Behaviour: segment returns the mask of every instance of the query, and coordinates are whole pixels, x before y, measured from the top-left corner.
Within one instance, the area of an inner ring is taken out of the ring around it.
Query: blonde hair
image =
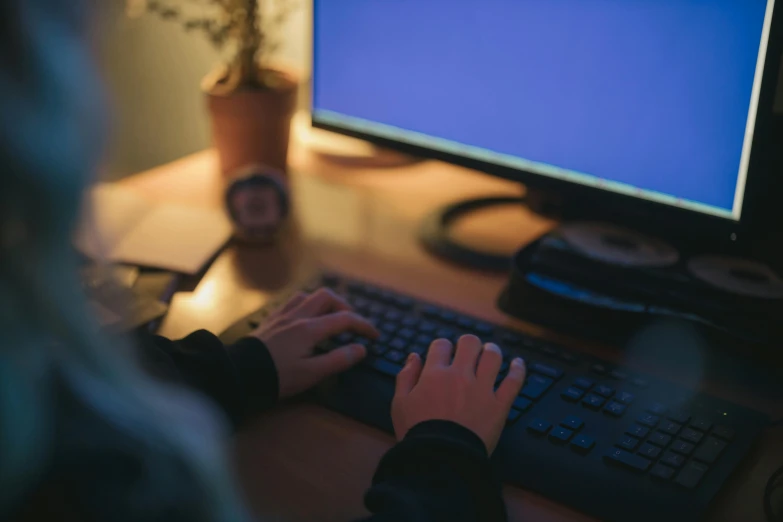
[[[245,520],[246,514],[233,485],[224,454],[225,433],[217,416],[195,397],[152,380],[142,372],[133,358],[129,340],[111,338],[99,329],[90,311],[78,277],[79,259],[71,247],[71,238],[79,213],[83,192],[101,156],[103,129],[103,95],[87,44],[87,0],[5,0],[0,5],[0,182],[0,442],[0,518],[4,518],[39,481],[56,442],[53,438],[55,413],[54,378],[57,374],[85,407],[111,425],[115,430],[138,441],[143,460],[152,466],[146,486],[159,497],[165,494],[164,472],[173,460],[197,486],[187,512],[201,514],[204,520],[223,521]]]

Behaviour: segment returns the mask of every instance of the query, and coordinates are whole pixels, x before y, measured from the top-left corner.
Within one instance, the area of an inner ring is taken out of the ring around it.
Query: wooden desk
[[[232,245],[219,255],[192,292],[176,294],[160,333],[175,338],[202,327],[218,333],[243,316],[261,307],[269,296],[297,277],[318,266],[344,272],[461,310],[484,319],[552,337],[608,359],[621,359],[621,355],[607,348],[560,338],[530,325],[508,319],[493,306],[505,277],[464,270],[428,256],[418,245],[415,235],[420,219],[438,205],[469,196],[520,193],[518,185],[431,160],[392,170],[348,169],[324,163],[296,144],[291,153],[295,224],[289,236],[272,249]],[[293,402],[265,415],[237,437],[236,466],[250,506],[263,520],[346,521],[366,514],[361,501],[380,456],[394,443],[393,437],[314,405]],[[221,191],[214,153],[208,151],[122,181],[156,199],[208,206],[221,205]],[[783,432],[769,431],[717,503],[708,519],[719,521],[763,521],[762,494],[764,485],[774,468],[783,462]],[[549,229],[552,224],[516,207],[490,211],[459,226],[459,234],[477,243],[499,246],[510,252]],[[532,493],[509,485],[504,490],[512,521],[576,521],[593,519]],[[783,405],[741,389],[707,381],[703,386],[712,393],[765,411],[774,418],[783,417]],[[675,379],[672,369],[646,361],[623,360],[624,364]]]

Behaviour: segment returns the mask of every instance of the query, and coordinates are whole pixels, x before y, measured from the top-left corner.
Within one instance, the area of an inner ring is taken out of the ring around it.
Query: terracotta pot
[[[244,87],[224,94],[220,88],[225,75],[218,71],[205,78],[203,85],[206,94],[208,107],[211,115],[213,142],[218,152],[223,174],[228,176],[249,165],[265,165],[282,172],[287,172],[287,159],[291,122],[296,107],[297,95],[297,82],[293,74],[276,70],[264,72],[274,74],[276,81],[276,87],[252,89]]]

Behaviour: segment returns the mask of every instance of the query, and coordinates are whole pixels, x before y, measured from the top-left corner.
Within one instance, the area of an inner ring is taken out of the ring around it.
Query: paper
[[[88,203],[89,209],[76,240],[77,247],[88,257],[99,258],[114,262],[161,268],[188,274],[197,274],[222,247],[232,234],[232,226],[224,212],[218,210],[167,204],[153,203],[131,190],[112,184],[99,184],[91,190]]]

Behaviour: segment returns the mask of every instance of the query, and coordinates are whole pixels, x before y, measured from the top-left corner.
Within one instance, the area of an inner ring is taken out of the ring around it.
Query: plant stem
[[[259,0],[244,0],[244,7],[246,15],[239,28],[239,49],[237,59],[239,70],[239,82],[243,85],[257,85],[259,80],[258,69],[258,55],[262,41],[262,37],[259,28],[259,21],[260,17],[259,6]]]

